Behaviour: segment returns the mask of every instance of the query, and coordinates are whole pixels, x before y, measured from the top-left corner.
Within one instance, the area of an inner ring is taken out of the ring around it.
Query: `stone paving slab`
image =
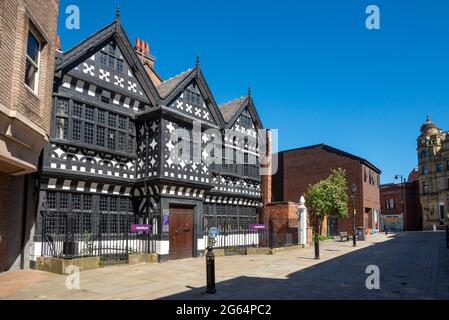
[[[444,244],[444,232],[416,232],[389,235],[379,234],[368,237],[367,241],[359,242],[357,248],[353,248],[351,242],[328,241],[321,243],[321,261],[314,260],[314,247],[289,251],[271,256],[233,256],[216,258],[217,295],[205,295],[205,258],[171,261],[161,264],[144,264],[115,266],[81,272],[80,290],[68,290],[65,285],[67,277],[39,272],[21,272],[0,275],[0,299],[71,300],[81,300],[128,299],[132,300],[171,299],[205,300],[210,299],[255,299],[260,300],[283,299],[449,299],[449,251]],[[365,284],[367,276],[364,269],[371,264],[379,266],[380,270],[381,289],[372,291],[366,289]]]

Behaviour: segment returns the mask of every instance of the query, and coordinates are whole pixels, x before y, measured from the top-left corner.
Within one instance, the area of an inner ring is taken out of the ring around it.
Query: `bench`
[[[347,232],[340,232],[340,241],[343,242],[343,239],[346,239],[346,241],[349,241],[349,236]]]

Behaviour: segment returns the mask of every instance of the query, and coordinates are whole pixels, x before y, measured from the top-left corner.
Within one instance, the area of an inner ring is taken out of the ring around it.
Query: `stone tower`
[[[448,132],[444,132],[439,128],[428,118],[421,128],[421,133],[417,140],[417,150],[418,154],[420,201],[423,209],[423,229],[433,229],[433,224],[438,230],[443,228],[448,224],[449,190],[448,192],[449,182],[449,137]]]

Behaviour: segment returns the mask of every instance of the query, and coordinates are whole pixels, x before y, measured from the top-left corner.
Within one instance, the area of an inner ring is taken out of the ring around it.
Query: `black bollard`
[[[315,260],[319,260],[320,258],[319,242],[319,238],[317,236],[315,239]]]
[[[206,293],[209,294],[214,294],[216,293],[215,284],[215,259],[213,251],[213,248],[210,246],[207,247],[206,262],[207,282],[207,288]]]
[[[388,235],[388,226],[385,226],[385,235]]]
[[[356,247],[357,245],[357,232],[355,228],[353,230],[353,240],[352,238],[353,242],[353,247]]]
[[[446,226],[446,239],[447,247],[449,250],[449,226]]]

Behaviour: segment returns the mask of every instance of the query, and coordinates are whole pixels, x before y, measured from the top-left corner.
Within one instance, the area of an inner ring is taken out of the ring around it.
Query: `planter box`
[[[276,254],[285,252],[295,250],[302,249],[306,247],[305,245],[295,245],[293,246],[292,246],[276,248],[271,249],[272,254]]]
[[[215,257],[224,257],[225,255],[225,249],[215,249],[213,250]],[[204,253],[207,253],[207,249],[206,252]]]
[[[42,271],[63,275],[67,275],[70,274],[70,270],[66,269],[70,266],[78,267],[80,271],[94,269],[101,267],[100,261],[100,257],[89,257],[73,259],[64,259],[44,257],[37,257],[36,265],[36,269]]]
[[[271,255],[272,253],[270,249],[268,248],[254,248],[251,247],[247,248],[247,255]]]
[[[131,254],[130,253],[128,262],[130,265],[142,263],[157,263],[158,261],[158,255],[154,253],[150,253],[148,254]]]

